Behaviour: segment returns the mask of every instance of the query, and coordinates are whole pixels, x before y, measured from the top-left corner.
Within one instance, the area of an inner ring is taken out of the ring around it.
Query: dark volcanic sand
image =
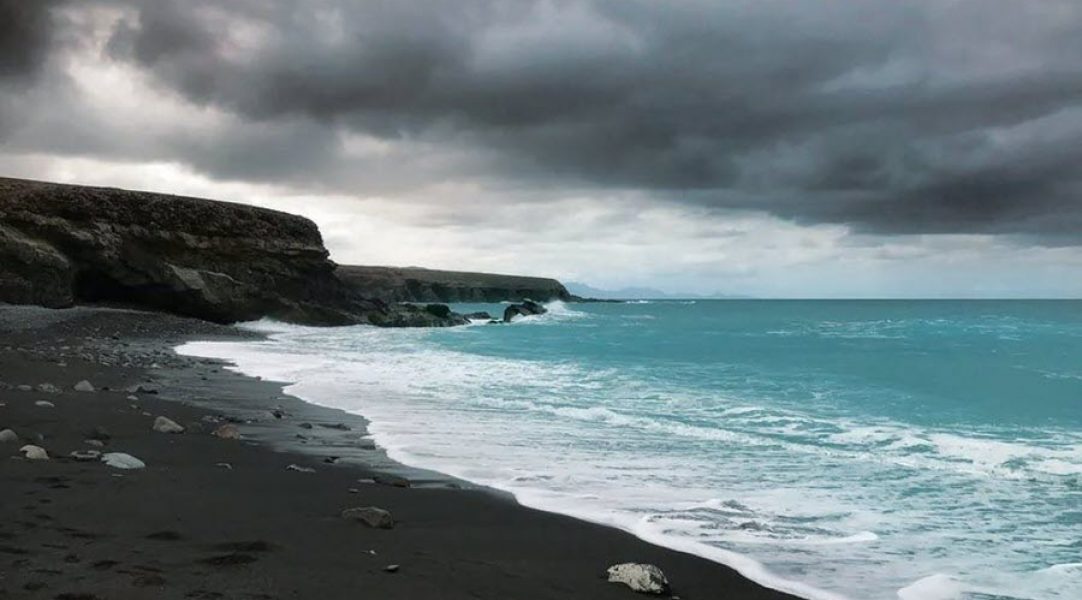
[[[98,309],[47,310],[0,306],[0,380],[10,386],[52,383],[64,390],[60,394],[0,388],[0,429],[11,428],[28,441],[0,445],[0,598],[83,599],[469,598],[516,599],[549,598],[632,599],[640,597],[625,587],[605,582],[603,571],[611,564],[628,561],[655,563],[664,570],[680,598],[753,600],[793,598],[758,586],[722,565],[648,544],[620,531],[522,507],[508,497],[482,489],[460,489],[452,482],[396,466],[366,442],[361,418],[304,404],[281,393],[281,385],[224,372],[216,362],[176,357],[168,348],[186,339],[249,335],[233,329],[156,314]],[[146,470],[117,470],[98,462],[76,462],[66,457],[73,450],[90,448],[83,441],[96,426],[112,435],[103,451],[127,452],[147,462]],[[372,505],[392,511],[396,528],[381,531],[339,518],[343,508]],[[253,421],[240,424],[242,441],[218,439],[210,434],[222,417]],[[409,476],[414,486],[407,489],[371,482],[373,475],[390,471]],[[185,434],[151,432],[152,421],[162,414],[190,428]],[[53,458],[47,462],[19,459],[18,447],[31,442],[45,447]],[[122,388],[143,381],[154,381],[161,394],[139,394],[134,402]],[[97,392],[73,392],[74,383],[86,379]],[[287,470],[289,464],[314,469],[312,473]],[[35,406],[38,400],[53,402],[53,408]],[[322,427],[343,422],[350,430]],[[393,563],[401,566],[397,573],[384,572]],[[328,456],[344,457],[333,464],[323,461]],[[279,419],[270,412],[279,407],[285,412]]]

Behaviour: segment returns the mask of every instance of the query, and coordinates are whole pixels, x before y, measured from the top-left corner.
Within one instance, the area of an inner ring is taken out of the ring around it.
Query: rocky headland
[[[367,323],[384,326],[447,326],[466,322],[459,314],[384,301],[340,280],[316,225],[303,217],[246,205],[153,193],[0,178],[0,302],[60,308],[80,304],[107,304],[152,309],[224,324],[268,317],[301,324],[334,325]]]
[[[515,302],[531,299],[540,302],[547,302],[555,300],[570,301],[575,299],[560,281],[549,278],[483,273],[437,270],[413,267],[354,266],[343,265],[338,268],[339,277],[357,290],[371,297],[390,302],[492,303],[508,301]]]

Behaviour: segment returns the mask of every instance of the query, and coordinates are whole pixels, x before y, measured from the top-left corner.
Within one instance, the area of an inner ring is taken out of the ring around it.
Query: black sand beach
[[[176,356],[170,348],[185,340],[252,335],[230,328],[166,315],[122,310],[80,308],[58,311],[25,307],[0,307],[0,428],[11,428],[21,439],[0,444],[0,598],[82,599],[345,598],[634,598],[636,594],[624,586],[608,583],[602,575],[610,564],[633,561],[661,566],[680,598],[784,599],[793,597],[762,588],[721,565],[646,543],[621,531],[522,507],[504,495],[394,465],[365,438],[363,418],[309,405],[282,394],[281,385],[236,375],[215,362]],[[124,470],[68,457],[75,450],[128,453],[146,462],[146,469]],[[394,515],[394,529],[375,529],[339,516],[345,508],[379,506]],[[151,423],[162,415],[188,428],[181,434],[155,433]],[[18,449],[25,444],[44,446],[50,461],[23,460]],[[221,439],[211,432],[235,421],[241,440]],[[407,477],[411,487],[399,487],[386,477]],[[74,391],[75,384],[89,381],[96,391]],[[125,388],[145,382],[148,389],[133,394]],[[39,390],[46,383],[56,386],[60,393]],[[87,444],[90,438],[102,439],[103,448]]]

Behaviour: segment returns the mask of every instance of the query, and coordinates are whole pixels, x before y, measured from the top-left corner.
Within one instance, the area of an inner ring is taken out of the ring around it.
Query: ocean
[[[704,301],[700,300],[548,305],[551,312],[505,325],[478,324],[448,329],[306,328],[265,321],[244,326],[273,334],[265,341],[188,343],[179,350],[185,354],[229,359],[243,373],[294,383],[286,390],[309,402],[359,413],[371,420],[371,433],[393,459],[513,493],[525,505],[619,527],[649,541],[725,563],[765,585],[816,600],[938,600],[971,599],[1077,600],[1082,597],[1082,301]],[[456,310],[502,312],[502,305],[455,306]]]

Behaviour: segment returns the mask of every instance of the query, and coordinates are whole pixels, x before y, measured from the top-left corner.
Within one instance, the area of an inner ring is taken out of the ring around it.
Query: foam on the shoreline
[[[251,327],[272,334],[270,341],[187,344],[179,352],[232,360],[246,374],[295,383],[287,390],[308,402],[361,414],[371,421],[370,432],[392,459],[509,492],[525,505],[623,529],[647,541],[724,563],[763,585],[815,600],[869,599],[956,600],[985,596],[1039,600],[1069,599],[1082,580],[1082,570],[1061,558],[1008,568],[997,557],[1024,554],[1031,544],[1060,535],[1069,549],[1071,524],[1045,521],[1039,507],[1067,499],[1082,473],[1082,434],[1073,430],[1048,428],[1004,435],[994,428],[944,429],[838,413],[830,403],[836,391],[812,389],[793,404],[779,404],[771,395],[726,395],[716,384],[694,388],[703,373],[681,373],[660,380],[654,372],[548,358],[544,351],[568,338],[563,326],[577,329],[574,335],[612,335],[620,323],[595,328],[591,313],[576,308],[570,316],[561,312],[519,321],[522,326],[447,330],[314,329],[261,322]],[[777,381],[737,372],[730,380],[781,394]],[[995,552],[976,527],[1014,529],[999,536]],[[625,322],[652,308],[607,305],[594,310],[625,311]],[[1010,507],[1017,512],[1001,523],[988,506]],[[781,575],[763,564],[790,566],[794,575]],[[921,553],[933,548],[944,558],[929,560]],[[479,348],[468,345],[475,340],[492,340]]]

